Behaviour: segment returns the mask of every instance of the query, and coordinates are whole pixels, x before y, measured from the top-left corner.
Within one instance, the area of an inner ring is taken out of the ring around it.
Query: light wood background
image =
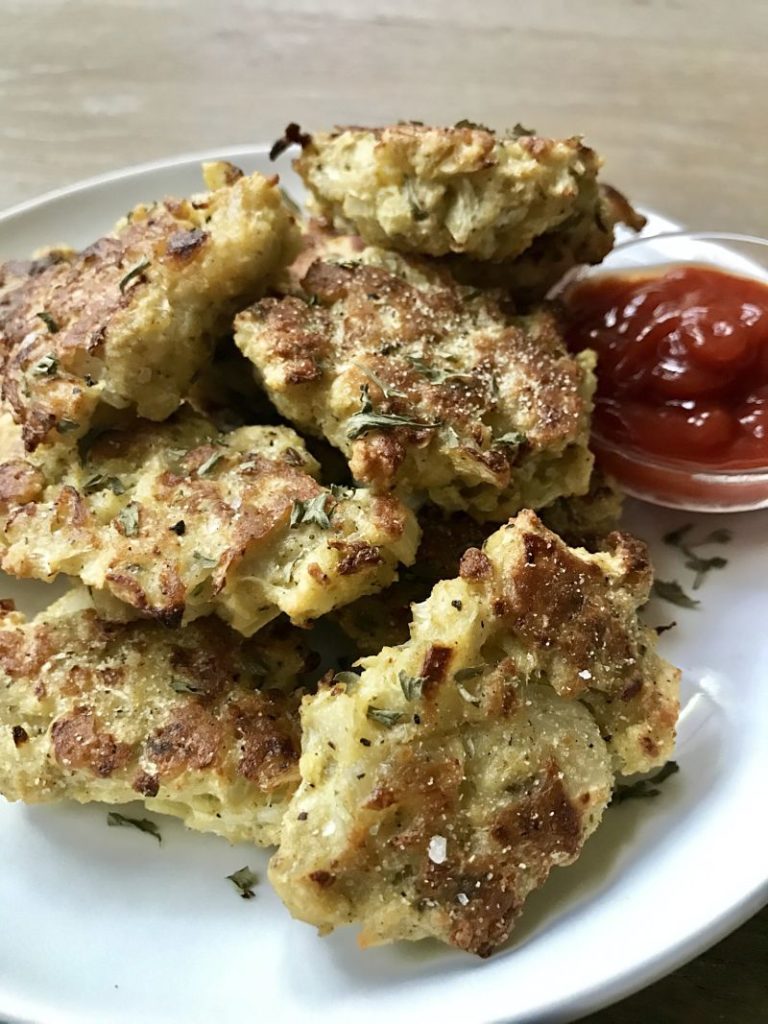
[[[635,200],[698,228],[730,229],[768,235],[768,2],[761,0],[346,0],[0,0],[0,208],[101,171],[189,150],[273,140],[290,119],[310,128],[339,123],[380,123],[407,117],[449,123],[464,117],[501,127],[520,121],[547,133],[582,133],[606,157],[605,175]],[[594,1024],[745,1024],[768,1019],[768,917],[764,913],[710,953],[645,992],[593,1017]]]

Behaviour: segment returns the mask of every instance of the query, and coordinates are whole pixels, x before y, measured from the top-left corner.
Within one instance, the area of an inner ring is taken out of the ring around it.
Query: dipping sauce
[[[706,470],[746,471],[768,466],[768,284],[709,266],[676,264],[600,275],[576,284],[564,296],[572,320],[568,330],[569,347],[576,352],[588,347],[598,351],[598,387],[593,425],[598,446],[601,438],[621,448],[663,460],[688,463]]]

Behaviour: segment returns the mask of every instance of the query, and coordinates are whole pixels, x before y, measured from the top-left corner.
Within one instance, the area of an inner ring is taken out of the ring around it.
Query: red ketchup
[[[648,469],[630,469],[644,464],[643,455],[652,463],[688,464],[692,473],[737,472],[768,467],[768,284],[707,266],[678,264],[672,266],[606,274],[576,284],[565,296],[570,318],[569,347],[576,352],[589,347],[598,353],[598,383],[594,421],[596,447],[632,452],[639,457],[619,467],[613,462],[606,467],[628,483],[627,472],[648,474]]]

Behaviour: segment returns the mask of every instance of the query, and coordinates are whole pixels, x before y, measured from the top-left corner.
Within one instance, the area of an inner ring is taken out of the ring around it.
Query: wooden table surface
[[[0,208],[95,173],[184,151],[273,140],[290,119],[310,128],[338,123],[381,123],[404,118],[450,123],[465,117],[502,128],[520,121],[546,133],[582,133],[605,157],[605,176],[636,200],[694,227],[768,234],[767,70],[768,6],[763,0],[538,0],[229,0],[0,0],[0,125]],[[719,946],[658,984],[589,1019],[596,1024],[732,1024],[768,1020],[768,915],[766,910]]]

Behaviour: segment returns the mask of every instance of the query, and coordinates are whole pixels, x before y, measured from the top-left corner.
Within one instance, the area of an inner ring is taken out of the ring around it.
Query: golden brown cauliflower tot
[[[308,657],[300,631],[281,623],[270,627],[257,639],[245,640],[216,618],[202,619],[179,631],[149,622],[107,623],[98,618],[85,589],[70,593],[31,622],[6,607],[0,614],[0,795],[30,803],[64,801],[119,803],[142,799],[149,810],[182,818],[187,827],[265,846],[277,842],[283,810],[298,782],[299,729],[297,688]]]

